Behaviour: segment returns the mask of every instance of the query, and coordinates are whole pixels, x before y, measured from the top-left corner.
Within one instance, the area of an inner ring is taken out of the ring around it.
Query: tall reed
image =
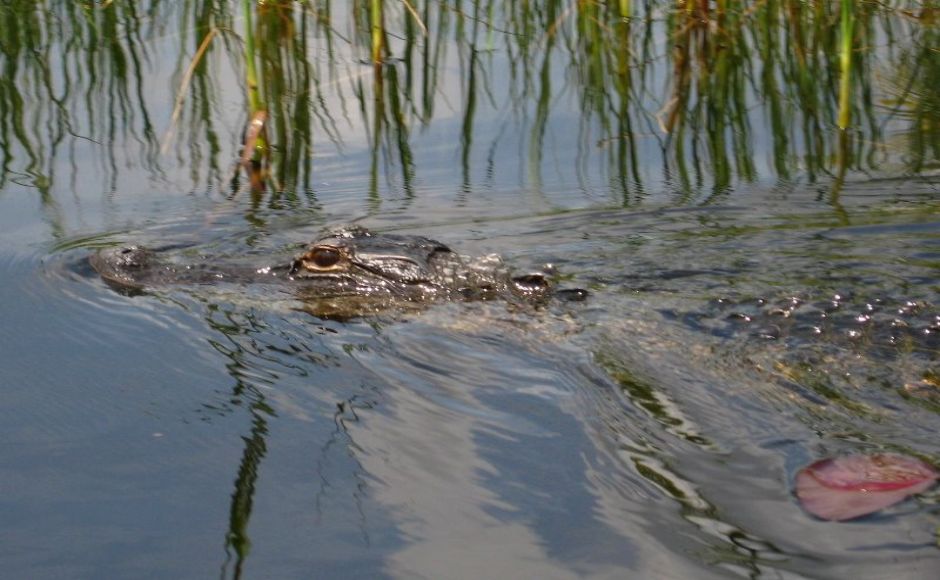
[[[839,101],[839,110],[838,125],[840,129],[844,130],[848,128],[851,120],[852,68],[853,35],[854,21],[853,6],[855,0],[840,0],[841,5],[840,16],[840,54],[839,58],[840,70]]]
[[[218,65],[226,54],[243,79],[248,120],[266,129],[246,152],[255,162],[270,157],[272,188],[286,193],[312,187],[314,144],[340,141],[342,123],[365,129],[373,151],[377,192],[379,175],[411,183],[418,160],[412,149],[418,131],[448,114],[460,120],[454,136],[468,192],[480,159],[490,164],[503,132],[480,139],[481,124],[498,115],[504,126],[520,127],[532,184],[555,162],[546,153],[554,120],[575,110],[579,116],[573,162],[579,175],[585,160],[602,159],[613,188],[637,191],[656,166],[670,183],[693,196],[708,182],[715,192],[757,177],[765,142],[775,176],[806,175],[810,181],[830,175],[838,162],[860,169],[876,168],[890,145],[884,139],[885,71],[906,75],[905,87],[890,90],[893,123],[907,123],[910,166],[924,167],[938,160],[927,76],[937,52],[926,45],[936,3],[908,0],[887,4],[793,0],[650,0],[646,2],[497,1],[381,0],[241,0],[144,0],[132,3],[107,3],[85,11],[72,3],[11,0],[0,9],[0,184],[24,173],[46,192],[55,180],[49,156],[69,150],[80,134],[104,145],[97,160],[109,176],[118,174],[121,143],[139,144],[145,167],[160,172],[159,146],[155,142],[154,94],[144,91],[147,63],[156,60],[149,51],[172,31],[180,43],[176,88],[181,86],[176,159],[192,166],[193,179],[216,180],[233,154],[217,105],[222,97]],[[842,149],[836,136],[836,129],[852,130],[851,148]],[[362,73],[358,60],[381,64],[381,71]],[[30,104],[48,103],[41,111]]]
[[[383,0],[370,0],[372,62],[378,64],[382,62],[384,53],[384,19]]]
[[[257,69],[257,56],[253,10],[254,0],[242,0],[244,28],[244,57],[249,109],[249,118],[265,108],[260,93]]]

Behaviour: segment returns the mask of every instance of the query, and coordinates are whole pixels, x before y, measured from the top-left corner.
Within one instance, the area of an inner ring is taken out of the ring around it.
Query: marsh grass
[[[313,191],[315,143],[342,146],[338,120],[358,115],[371,143],[370,194],[377,201],[387,179],[398,179],[410,196],[418,165],[412,145],[414,133],[433,124],[440,108],[448,63],[458,62],[461,102],[447,104],[460,110],[459,154],[465,191],[473,190],[474,167],[492,156],[495,144],[477,136],[481,107],[508,111],[527,125],[528,177],[537,188],[547,164],[543,145],[560,95],[577,99],[581,113],[576,165],[602,158],[611,186],[627,204],[643,196],[645,167],[657,165],[685,200],[728,193],[736,183],[757,180],[761,174],[756,142],[769,142],[771,171],[778,178],[830,179],[851,170],[875,170],[887,159],[906,158],[909,170],[918,171],[940,160],[935,90],[928,88],[938,66],[936,1],[880,3],[863,1],[743,0],[496,2],[492,0],[239,0],[202,0],[90,3],[12,0],[0,8],[0,187],[13,177],[31,182],[51,205],[52,158],[85,137],[102,146],[97,162],[111,175],[119,171],[113,150],[126,138],[140,144],[142,166],[158,173],[162,160],[155,127],[168,122],[175,138],[169,148],[190,165],[194,183],[223,184],[240,153],[218,131],[219,70],[224,66],[241,76],[245,92],[245,140],[252,138],[251,162],[266,167],[259,182],[275,200]],[[172,32],[179,40],[178,72],[167,102],[179,97],[170,120],[152,118],[145,92],[149,39]],[[896,136],[900,124],[905,140],[884,137],[889,121]],[[360,62],[371,65],[371,75],[356,69]],[[506,72],[493,63],[502,55]],[[38,114],[28,102],[45,104]],[[903,145],[909,154],[890,155]]]

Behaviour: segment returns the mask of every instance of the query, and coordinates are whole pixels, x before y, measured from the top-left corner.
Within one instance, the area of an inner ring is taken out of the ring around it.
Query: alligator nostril
[[[573,288],[569,289],[565,289],[559,290],[555,293],[556,297],[562,300],[570,302],[578,302],[586,300],[590,294],[587,290],[579,288]]]

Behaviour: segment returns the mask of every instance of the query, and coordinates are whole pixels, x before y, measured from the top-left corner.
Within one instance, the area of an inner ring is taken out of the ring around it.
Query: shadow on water
[[[235,488],[232,494],[229,521],[229,529],[225,539],[226,559],[222,568],[222,578],[241,578],[244,560],[249,556],[251,543],[249,538],[248,527],[252,512],[254,495],[262,461],[267,451],[268,419],[276,418],[276,412],[267,402],[262,391],[244,378],[246,353],[237,347],[232,348],[217,342],[214,347],[232,361],[226,365],[229,373],[236,381],[231,394],[230,404],[247,408],[251,418],[251,427],[248,435],[243,437],[244,449],[235,481]],[[235,345],[237,336],[249,332],[254,325],[249,321],[243,328],[230,317],[218,322],[211,316],[206,319],[210,326],[228,339]],[[235,559],[230,576],[228,570],[233,551]],[[213,307],[214,313],[225,315]]]
[[[206,422],[247,412],[250,418],[249,432],[241,437],[243,447],[231,497],[227,530],[224,543],[225,557],[221,570],[221,578],[242,578],[252,550],[250,525],[265,459],[269,452],[277,453],[278,440],[271,444],[271,424],[284,416],[323,424],[322,444],[316,451],[306,448],[300,459],[308,468],[310,489],[299,496],[306,503],[290,508],[290,512],[311,510],[315,522],[331,520],[326,511],[351,503],[359,517],[352,523],[361,545],[383,547],[382,534],[375,540],[371,539],[370,528],[376,524],[370,521],[365,509],[368,479],[364,468],[356,457],[359,450],[347,427],[360,421],[359,413],[373,409],[378,402],[369,389],[350,389],[345,385],[335,390],[320,384],[325,393],[313,396],[316,401],[290,400],[275,391],[293,383],[284,379],[284,374],[304,378],[316,374],[320,370],[342,364],[336,356],[309,346],[317,342],[306,327],[313,327],[316,333],[332,335],[338,331],[311,318],[301,320],[297,327],[285,326],[282,320],[266,320],[263,312],[257,315],[210,301],[194,308],[207,310],[206,323],[220,339],[209,339],[214,349],[228,361],[225,366],[234,383],[230,393],[220,393],[223,401],[204,404],[201,414]],[[292,341],[289,333],[300,333],[306,337],[302,343]],[[349,521],[332,528],[342,537]],[[352,562],[339,562],[341,568],[348,568]],[[337,470],[337,464],[348,463],[347,468]],[[365,557],[359,564],[371,569]],[[306,391],[310,385],[296,384]],[[268,565],[269,569],[277,569],[279,565]],[[331,570],[331,566],[323,566],[324,572]],[[332,396],[343,399],[333,403]],[[273,402],[266,393],[275,395]],[[337,492],[345,498],[338,501]]]

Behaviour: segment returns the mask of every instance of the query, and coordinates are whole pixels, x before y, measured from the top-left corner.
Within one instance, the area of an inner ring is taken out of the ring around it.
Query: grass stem
[[[838,125],[841,130],[848,129],[851,119],[851,105],[850,100],[851,92],[852,55],[854,19],[852,11],[853,0],[841,0],[840,31],[841,35],[840,56],[840,79]]]

